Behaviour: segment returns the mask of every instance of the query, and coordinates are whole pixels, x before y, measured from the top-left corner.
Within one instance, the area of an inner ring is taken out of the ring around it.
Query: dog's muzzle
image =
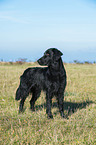
[[[41,65],[43,65],[42,59],[38,59],[37,62]]]

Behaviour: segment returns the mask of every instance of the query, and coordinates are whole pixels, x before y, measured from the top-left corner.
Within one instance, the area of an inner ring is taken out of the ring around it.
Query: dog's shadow
[[[93,103],[95,102],[92,101],[85,101],[80,103],[70,102],[64,102],[64,109],[66,112],[66,118],[69,118],[67,117],[73,114],[73,113],[77,112],[78,108],[80,110],[84,108],[86,108],[86,106],[88,106]],[[36,104],[35,108],[38,112],[38,110],[42,110],[44,108],[45,109],[46,108],[46,104],[44,103],[45,104],[37,105]],[[53,108],[58,108],[58,106],[57,102],[53,102],[52,107]],[[57,115],[59,111],[60,110],[56,111],[55,110],[54,115]]]

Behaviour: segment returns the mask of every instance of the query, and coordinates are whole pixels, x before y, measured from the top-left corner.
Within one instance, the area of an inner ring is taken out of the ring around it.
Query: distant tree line
[[[74,60],[74,63],[77,64],[96,64],[96,61],[91,62],[89,61],[85,61],[81,62],[77,60]]]
[[[12,64],[23,64],[27,62],[27,58],[19,58],[19,59],[15,61],[15,62],[11,60],[9,61],[8,62],[8,63]],[[7,63],[6,61],[3,61],[3,59],[1,59],[1,62],[6,62]]]
[[[27,62],[27,58],[20,58],[14,62],[13,61],[9,61],[10,64],[14,64],[15,63],[19,64],[23,64]],[[76,64],[96,64],[96,61],[91,62],[89,61],[83,61],[83,62],[76,60],[74,60],[73,63]],[[4,62],[2,58],[0,62]],[[31,62],[30,60],[29,62]]]
[[[25,63],[27,60],[27,58],[19,58],[16,62],[16,63],[21,64]]]

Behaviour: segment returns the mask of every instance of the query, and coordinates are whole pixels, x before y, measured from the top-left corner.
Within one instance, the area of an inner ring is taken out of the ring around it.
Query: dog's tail
[[[31,84],[31,85],[28,89],[26,86],[25,89],[23,85],[23,89],[20,85],[17,89],[16,92],[15,100],[17,100],[17,101],[23,98],[24,96],[26,98],[28,95],[30,91],[33,86],[33,84]]]
[[[17,100],[17,101],[21,99],[20,90],[19,86],[16,92],[15,100]]]
[[[26,78],[25,80],[24,76],[23,74],[20,78],[20,84],[16,91],[15,101],[16,99],[17,101],[23,98],[26,98],[29,94],[31,90],[34,85],[32,84],[31,83],[29,87],[26,83]]]

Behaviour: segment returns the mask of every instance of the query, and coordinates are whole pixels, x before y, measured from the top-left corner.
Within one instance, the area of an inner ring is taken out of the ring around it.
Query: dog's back
[[[30,87],[30,89],[33,87],[41,87],[41,89],[43,89],[42,86],[43,88],[42,84],[44,84],[45,76],[47,75],[45,75],[48,69],[47,67],[41,68],[43,67],[33,67],[35,68],[30,68],[26,69],[21,77],[20,78],[22,82],[23,80],[25,84],[29,87]]]

